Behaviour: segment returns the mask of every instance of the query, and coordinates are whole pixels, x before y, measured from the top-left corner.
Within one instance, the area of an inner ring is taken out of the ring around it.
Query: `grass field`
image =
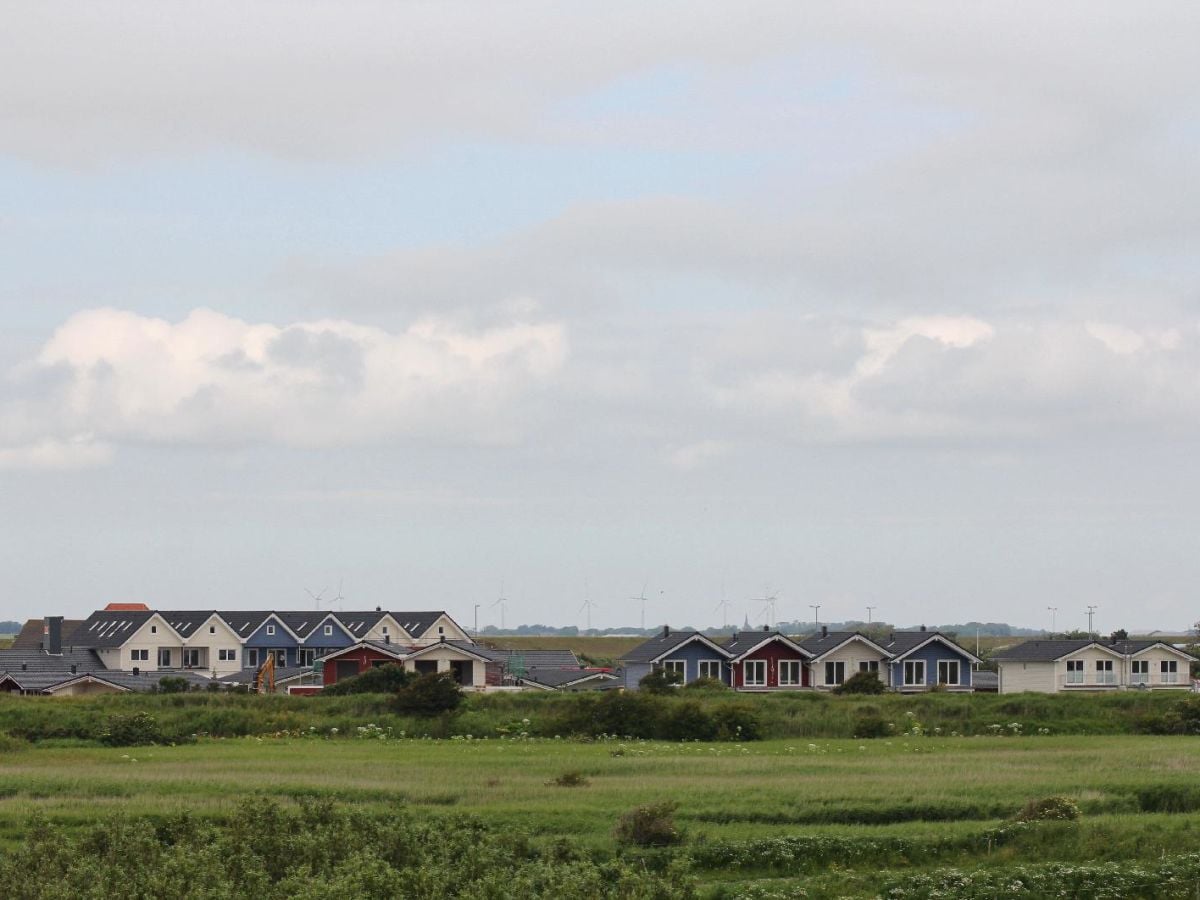
[[[469,814],[499,829],[526,832],[545,842],[566,838],[602,855],[614,853],[612,829],[619,815],[637,804],[675,800],[702,893],[763,897],[763,890],[791,892],[802,884],[808,896],[874,896],[888,881],[943,867],[998,869],[1046,862],[1149,861],[1200,851],[1200,741],[1186,737],[926,737],[865,741],[770,741],[751,744],[680,744],[656,742],[521,740],[390,740],[338,737],[205,740],[187,746],[126,748],[45,744],[0,754],[0,840],[13,847],[34,810],[75,829],[116,814],[164,818],[182,811],[226,821],[245,798],[324,798],[379,814],[403,808],[433,819]],[[1072,796],[1084,813],[1078,823],[1052,823],[1003,843],[987,836],[1030,800],[1054,795]],[[1191,798],[1178,813],[1153,812],[1163,796]],[[776,840],[799,839],[804,852],[781,860]],[[554,781],[567,772],[582,773],[586,785],[559,787]]]

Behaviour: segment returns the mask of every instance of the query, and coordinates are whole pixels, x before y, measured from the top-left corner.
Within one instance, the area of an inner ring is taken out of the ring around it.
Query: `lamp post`
[[[875,606],[867,606],[866,608],[868,612],[868,625],[872,624],[872,614],[874,609],[878,607]]]
[[[478,623],[478,613],[481,605],[477,602],[474,606],[474,633],[476,640],[479,634]]]
[[[1048,606],[1047,610],[1051,612],[1051,628],[1050,632],[1051,636],[1056,632],[1056,614],[1059,607],[1053,606]]]
[[[1087,605],[1088,627],[1089,638],[1093,636],[1094,632],[1093,625],[1093,621],[1094,611],[1099,607],[1096,605]]]
[[[819,617],[820,604],[810,604],[810,608],[814,609],[814,623],[818,628],[820,624]]]

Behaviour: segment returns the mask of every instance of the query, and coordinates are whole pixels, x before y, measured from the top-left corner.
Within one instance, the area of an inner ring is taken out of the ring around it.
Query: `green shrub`
[[[100,742],[110,746],[137,746],[165,742],[155,718],[144,712],[138,712],[128,716],[117,714],[109,717],[104,728],[96,737]]]
[[[668,714],[657,733],[666,739],[685,741],[715,741],[719,734],[719,725],[714,716],[708,712],[695,700],[683,700],[670,705]]]
[[[1164,785],[1151,786],[1138,791],[1137,796],[1138,805],[1142,812],[1173,813],[1193,812],[1200,809],[1200,786],[1192,785]]]
[[[747,703],[730,703],[719,706],[714,715],[717,725],[717,739],[727,741],[745,740],[749,741],[762,739],[762,728],[759,714],[754,705]]]
[[[879,713],[874,711],[861,710],[855,715],[853,737],[860,739],[869,739],[886,737],[894,733],[894,728]]]
[[[325,687],[323,691],[324,696],[332,696],[365,693],[392,694],[415,680],[416,676],[404,669],[402,665],[395,663],[391,663],[370,669],[356,676],[345,678]]]
[[[399,689],[392,699],[391,704],[393,710],[400,713],[422,716],[433,716],[457,710],[464,700],[464,696],[451,672],[425,673]]]
[[[30,744],[26,739],[3,732],[0,732],[0,753],[15,752],[29,748]]]
[[[1053,796],[1045,798],[1030,800],[1017,815],[1017,821],[1026,822],[1054,820],[1067,821],[1077,820],[1080,816],[1080,811],[1077,804],[1073,799],[1062,796]]]
[[[732,690],[726,683],[717,678],[705,677],[701,677],[683,686],[682,690],[690,692],[701,693],[727,693]]]
[[[866,671],[860,671],[855,673],[848,679],[833,689],[833,694],[854,694],[871,695],[884,693],[886,688],[878,674]]]
[[[164,676],[159,679],[157,686],[157,692],[165,694],[186,693],[189,689],[190,685],[186,678],[179,676]]]
[[[679,843],[682,839],[682,834],[675,824],[673,815],[678,805],[672,801],[666,801],[654,804],[649,804],[633,808],[622,815],[614,828],[613,837],[619,845],[643,847],[664,847]]]
[[[660,694],[669,693],[682,684],[683,678],[681,673],[660,668],[655,668],[639,680],[639,687],[643,692]]]

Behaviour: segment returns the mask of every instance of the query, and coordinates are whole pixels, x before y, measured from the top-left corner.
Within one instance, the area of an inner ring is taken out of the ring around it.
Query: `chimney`
[[[377,605],[375,612],[382,612],[382,607]]]
[[[670,629],[669,625],[664,625],[662,631],[662,637],[664,638],[669,637],[670,633]]]
[[[822,638],[828,637],[828,625],[821,625],[821,634]]]
[[[769,629],[769,625],[765,624],[764,623],[762,630],[765,632],[769,632],[770,628]]]
[[[47,640],[46,647],[47,653],[51,655],[62,655],[62,628],[63,616],[54,616],[45,618],[45,627]]]
[[[132,670],[132,675],[136,676],[140,675],[140,667],[139,667],[134,666]]]
[[[27,668],[27,663],[22,662],[24,663],[21,664],[21,670],[26,672]]]
[[[894,643],[895,639],[895,637],[894,632],[893,632],[889,634],[889,644]]]
[[[73,674],[77,674],[77,665],[75,664],[71,664],[70,669],[70,673]]]
[[[384,643],[386,644],[390,644],[390,635],[384,635]]]
[[[919,628],[920,632],[926,632],[926,626],[922,623]]]

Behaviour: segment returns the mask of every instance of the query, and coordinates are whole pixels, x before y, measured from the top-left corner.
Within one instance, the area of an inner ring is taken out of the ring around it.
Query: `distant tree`
[[[1117,629],[1111,633],[1110,640],[1114,642],[1119,641],[1125,641],[1130,638],[1126,629]]]
[[[157,689],[159,693],[169,694],[174,693],[183,693],[189,691],[189,683],[186,678],[179,676],[163,676],[158,682]]]
[[[0,621],[0,634],[18,634],[21,630],[22,627],[20,623],[9,620]]]

